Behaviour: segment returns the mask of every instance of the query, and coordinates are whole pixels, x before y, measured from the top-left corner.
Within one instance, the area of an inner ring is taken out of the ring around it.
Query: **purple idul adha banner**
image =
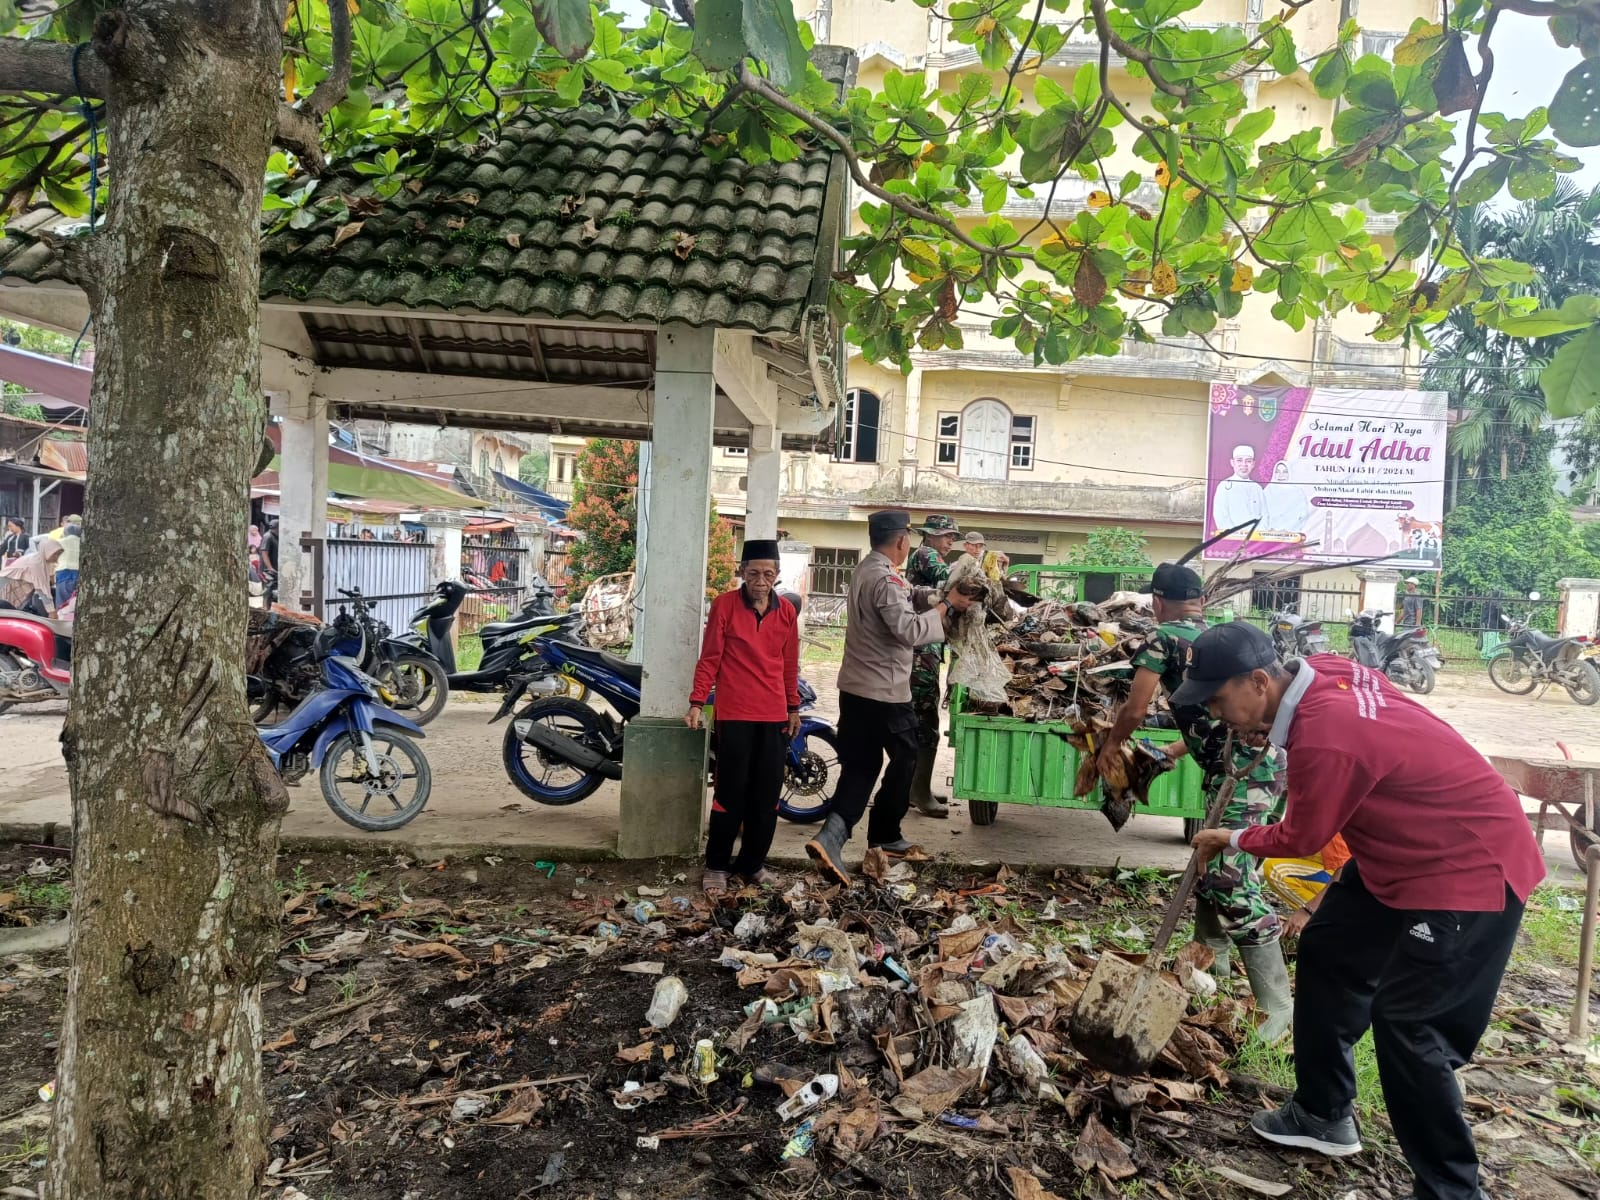
[[[1438,570],[1441,560],[1447,402],[1444,393],[1409,390],[1279,387],[1213,383],[1209,399],[1205,537],[1252,519],[1259,519],[1247,552],[1252,556],[1333,563],[1383,558],[1383,565],[1414,569]],[[1231,559],[1243,543],[1232,537],[1207,549],[1206,559]]]

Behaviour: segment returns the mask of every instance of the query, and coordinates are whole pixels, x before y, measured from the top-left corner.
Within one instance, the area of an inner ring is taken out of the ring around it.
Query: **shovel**
[[[1133,964],[1108,951],[1102,952],[1069,1020],[1068,1033],[1073,1046],[1090,1061],[1120,1076],[1145,1073],[1171,1039],[1187,1009],[1189,996],[1181,987],[1161,975],[1158,967],[1201,871],[1199,851],[1194,852],[1142,965]],[[1203,828],[1216,828],[1241,779],[1263,760],[1269,748],[1263,748],[1248,766],[1225,777],[1205,817]],[[1231,736],[1224,751],[1224,761],[1231,759]]]

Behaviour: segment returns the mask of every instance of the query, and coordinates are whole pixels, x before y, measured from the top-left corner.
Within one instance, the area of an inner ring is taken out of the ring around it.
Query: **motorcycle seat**
[[[524,632],[537,626],[561,623],[565,618],[555,615],[520,617],[492,623],[483,626],[479,631],[480,638],[486,641],[509,634]]]
[[[643,664],[630,662],[602,650],[574,644],[562,643],[561,651],[568,658],[587,662],[611,671],[637,686],[642,682]]]
[[[1533,646],[1546,656],[1551,651],[1563,644],[1575,640],[1571,638],[1560,638],[1549,635],[1537,630],[1528,630],[1528,636]]]
[[[74,628],[73,623],[38,616],[20,609],[8,608],[0,612],[0,616],[9,619],[18,619],[41,625],[49,629],[55,636],[70,641],[73,636]]]

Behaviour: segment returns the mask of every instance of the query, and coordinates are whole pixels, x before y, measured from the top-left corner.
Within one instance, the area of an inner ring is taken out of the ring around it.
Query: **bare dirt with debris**
[[[778,1197],[874,1194],[932,1200],[1138,1195],[1405,1197],[1411,1185],[1372,1096],[1362,1096],[1368,1154],[1339,1163],[1265,1148],[1242,1128],[1251,1111],[1284,1095],[1281,1086],[1239,1068],[1270,1059],[1250,1050],[1248,998],[1195,999],[1179,1034],[1147,1078],[1108,1077],[1073,1052],[1064,1024],[1101,943],[1133,949],[1153,930],[1170,883],[1158,872],[1045,876],[924,864],[883,865],[845,892],[803,875],[708,904],[675,865],[557,866],[550,875],[496,859],[425,864],[383,855],[322,855],[282,861],[283,943],[265,995],[265,1070],[274,1126],[263,1195],[290,1200],[511,1200],[518,1197]],[[1564,1199],[1600,1190],[1599,1069],[1560,1045],[1572,971],[1520,953],[1484,1053],[1463,1079],[1495,1195]],[[51,1078],[64,988],[64,952],[6,952],[3,928],[62,915],[66,865],[21,847],[0,847],[0,1187],[26,1196],[40,1178],[50,1108],[36,1093]],[[777,1114],[787,1092],[823,1072],[839,1076],[838,1095],[809,1112],[810,1128]],[[680,979],[688,997],[670,1026],[652,1029],[645,1012],[666,977]],[[712,1040],[715,1063],[696,1062],[698,1040]]]

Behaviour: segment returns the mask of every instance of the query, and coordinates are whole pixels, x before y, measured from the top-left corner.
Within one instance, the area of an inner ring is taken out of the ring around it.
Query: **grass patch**
[[[474,634],[461,637],[455,650],[457,669],[458,673],[467,673],[477,670],[482,660],[483,648],[481,638]]]
[[[1354,1060],[1357,1082],[1356,1114],[1365,1135],[1371,1137],[1370,1130],[1386,1112],[1372,1036],[1370,1029],[1354,1047]],[[1251,1040],[1246,1043],[1227,1067],[1273,1084],[1292,1089],[1295,1085],[1294,1062],[1287,1048],[1269,1045],[1258,1040]]]
[[[845,633],[843,627],[826,627],[808,628],[801,642],[801,666],[832,664],[837,665],[842,661]]]
[[[70,908],[71,892],[68,883],[57,881],[40,882],[30,876],[20,876],[8,885],[0,884],[0,893],[10,893],[10,898],[6,907],[21,911],[44,912],[51,915],[64,914]]]
[[[1523,962],[1536,962],[1548,966],[1571,968],[1577,966],[1582,922],[1582,902],[1578,893],[1547,883],[1537,888],[1529,898],[1513,957]]]

